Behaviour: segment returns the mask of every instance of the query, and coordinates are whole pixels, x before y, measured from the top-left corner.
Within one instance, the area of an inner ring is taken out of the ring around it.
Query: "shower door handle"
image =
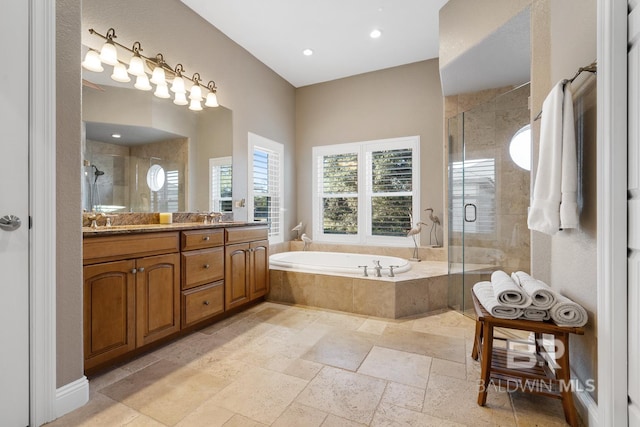
[[[464,218],[465,222],[475,222],[477,218],[477,208],[475,204],[474,204],[468,203],[470,204],[465,204],[464,209]],[[472,212],[472,216],[468,213]]]

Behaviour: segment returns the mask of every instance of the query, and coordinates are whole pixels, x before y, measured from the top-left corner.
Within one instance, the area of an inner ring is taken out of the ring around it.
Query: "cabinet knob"
[[[210,301],[206,300],[203,302],[203,305],[207,305],[206,306],[210,305]]]
[[[209,264],[205,264],[203,267],[206,269],[207,269],[211,266]]]
[[[134,267],[131,271],[132,274],[136,274],[137,273],[137,269],[135,268]]]
[[[205,241],[209,241],[210,240],[210,236],[203,236],[203,240]]]
[[[136,270],[139,272],[144,272],[145,268],[144,270],[144,267],[141,267]]]

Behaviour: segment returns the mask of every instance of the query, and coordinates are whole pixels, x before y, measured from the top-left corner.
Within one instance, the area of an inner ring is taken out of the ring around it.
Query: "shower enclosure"
[[[527,225],[527,210],[529,203],[530,169],[530,134],[529,130],[530,113],[528,107],[529,83],[515,89],[504,91],[491,99],[450,117],[448,123],[448,218],[449,306],[466,314],[472,314],[471,288],[479,281],[489,279],[492,272],[500,268],[508,273],[519,270],[529,271],[530,261],[530,235]],[[473,96],[458,95],[453,101],[459,111],[461,105],[468,105]]]

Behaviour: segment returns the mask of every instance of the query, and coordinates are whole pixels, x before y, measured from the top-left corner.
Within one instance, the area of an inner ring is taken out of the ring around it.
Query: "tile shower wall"
[[[464,130],[466,158],[495,158],[496,188],[496,227],[495,236],[489,239],[479,235],[467,234],[464,238],[466,262],[494,264],[508,271],[529,270],[530,260],[530,244],[527,223],[527,211],[530,195],[530,172],[519,167],[512,160],[509,153],[509,144],[514,134],[525,125],[529,123],[530,113],[528,107],[529,85],[513,90],[509,87],[447,97],[445,99],[447,119],[464,112]],[[462,233],[454,233],[449,240],[452,245],[462,245]],[[462,260],[449,260],[456,263]]]

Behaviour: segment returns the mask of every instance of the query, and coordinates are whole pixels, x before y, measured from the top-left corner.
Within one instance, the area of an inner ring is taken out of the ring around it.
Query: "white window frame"
[[[371,152],[407,148],[412,148],[412,212],[415,224],[420,216],[420,136],[412,136],[323,146],[312,147],[312,221],[313,237],[315,241],[320,242],[351,244],[373,244],[381,246],[413,246],[413,240],[405,236],[374,236],[371,231],[372,223],[371,200],[373,195],[371,186],[372,162]],[[327,155],[344,154],[347,153],[358,153],[358,159],[358,230],[357,234],[347,235],[325,234],[323,230],[322,194],[320,178],[323,157]]]
[[[248,195],[247,199],[248,221],[254,221],[254,203],[253,180],[253,162],[254,150],[257,148],[264,151],[268,151],[278,156],[279,166],[278,184],[272,188],[272,197],[278,197],[278,204],[277,208],[279,212],[277,226],[277,232],[273,232],[273,224],[270,224],[269,231],[269,243],[272,244],[284,242],[284,149],[284,145],[256,134],[249,132],[248,137]]]
[[[225,156],[227,157],[209,158],[209,211],[223,212],[220,207],[220,202],[225,201],[232,201],[232,197],[221,197],[219,190],[219,180],[218,182],[217,189],[214,180],[214,170],[218,177],[219,175],[219,168],[225,166],[229,166],[233,167],[232,162],[232,156]],[[218,191],[214,195],[214,190]],[[225,211],[229,213],[233,211]]]

